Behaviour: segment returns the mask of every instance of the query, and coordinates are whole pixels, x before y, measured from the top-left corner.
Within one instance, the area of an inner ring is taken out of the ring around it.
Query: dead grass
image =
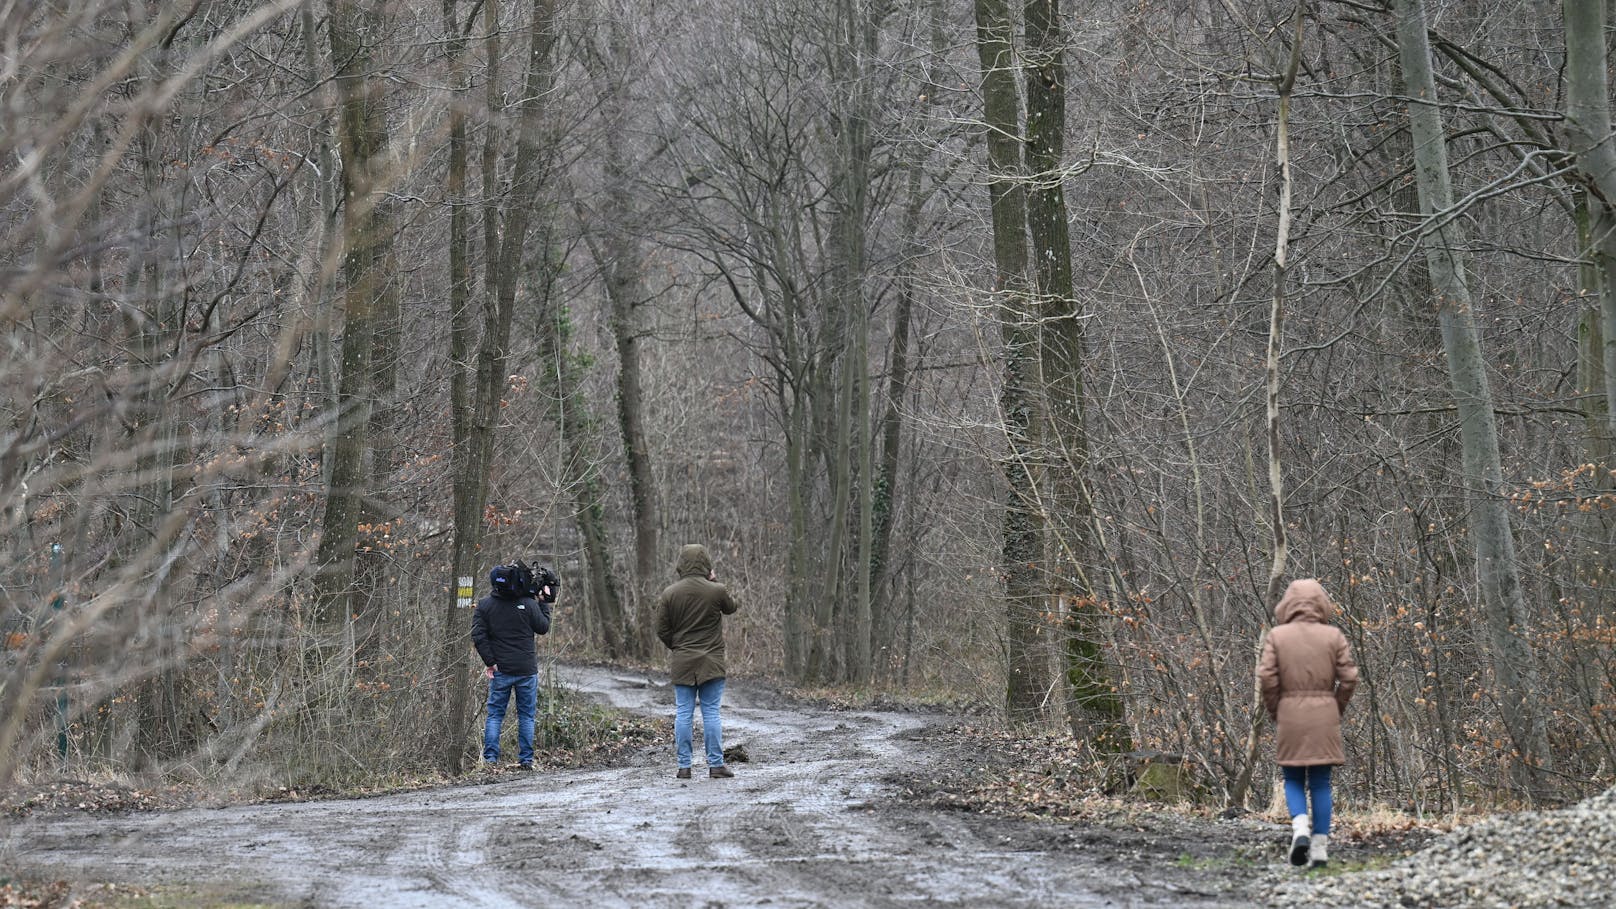
[[[219,893],[172,887],[148,888],[125,884],[72,884],[62,881],[47,882],[0,877],[0,907],[23,909],[203,909],[270,909],[270,904],[234,899]]]
[[[468,783],[483,783],[518,774],[513,762],[497,771],[475,766],[456,776],[426,765],[366,773],[362,767],[333,785],[276,778],[274,768],[256,768],[233,775],[230,779],[203,776],[188,770],[180,779],[161,779],[103,770],[81,776],[61,777],[39,773],[20,778],[0,798],[0,814],[16,817],[55,812],[116,813],[175,809],[203,805],[214,807],[261,802],[300,802],[320,799],[363,798]],[[671,722],[573,701],[565,710],[541,717],[548,725],[537,740],[536,763],[541,770],[571,769],[609,764],[638,749],[671,738]]]

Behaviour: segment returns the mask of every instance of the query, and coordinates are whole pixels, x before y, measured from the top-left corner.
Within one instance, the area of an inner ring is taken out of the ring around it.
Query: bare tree
[[[557,36],[557,4],[552,0],[535,0],[529,12],[527,58],[521,99],[516,106],[516,153],[504,191],[496,194],[498,133],[491,129],[485,138],[483,160],[484,200],[484,289],[482,334],[475,360],[475,379],[467,414],[457,422],[456,445],[467,450],[455,460],[455,578],[469,573],[483,536],[484,507],[487,503],[497,418],[509,379],[507,370],[518,291],[524,280],[530,226],[540,202],[544,173],[546,100],[554,79],[552,54]],[[458,767],[464,761],[469,689],[464,677],[468,661],[469,613],[450,602],[445,620],[441,653],[450,740],[444,753],[445,766]],[[485,4],[486,38],[497,42],[498,5],[492,2]],[[468,329],[462,321],[451,335],[451,344],[463,343]],[[489,60],[498,59],[498,44],[490,45]],[[469,367],[458,359],[451,363],[452,371]],[[492,81],[487,89],[491,98],[498,91]]]
[[[1009,489],[1004,508],[1002,570],[1004,574],[1006,609],[1007,708],[1012,718],[1025,721],[1044,715],[1051,685],[1043,633],[1045,523],[1038,490],[1042,475],[1036,451],[1042,440],[1043,422],[1037,383],[1037,339],[1028,255],[1026,190],[1022,179],[1020,102],[1017,93],[1013,22],[1007,4],[998,0],[975,0],[976,46],[981,68],[984,125],[987,133],[988,175],[995,269],[994,292],[997,300],[1004,350],[1004,370],[999,403],[1009,447],[1001,463]]]
[[[1603,0],[1565,0],[1562,4],[1565,32],[1566,58],[1566,127],[1578,165],[1589,184],[1590,192],[1585,198],[1591,250],[1599,275],[1599,330],[1602,341],[1600,356],[1604,385],[1601,390],[1607,401],[1616,400],[1616,284],[1612,271],[1616,268],[1616,147],[1612,147],[1612,127],[1607,74],[1605,33],[1608,7]],[[1607,433],[1616,433],[1616,422],[1607,427]],[[1616,419],[1607,405],[1606,420]]]
[[[604,140],[601,155],[602,204],[597,212],[601,239],[590,236],[590,251],[600,272],[611,310],[610,323],[617,355],[616,414],[627,469],[634,552],[632,594],[639,616],[625,645],[630,653],[643,656],[652,648],[654,618],[652,606],[662,573],[660,549],[661,524],[645,405],[644,343],[647,335],[643,314],[647,304],[641,191],[647,184],[638,173],[645,162],[634,139],[639,110],[634,92],[642,51],[633,30],[633,10],[616,5],[605,10],[605,42],[588,57],[590,70],[603,86],[600,110]]]
[[[1291,166],[1290,108],[1301,61],[1302,33],[1306,4],[1298,1],[1294,13],[1290,52],[1284,71],[1276,77],[1275,163],[1279,174],[1279,197],[1272,273],[1273,287],[1264,364],[1269,522],[1272,536],[1271,557],[1264,601],[1269,608],[1276,606],[1283,592],[1289,546],[1287,536],[1281,446],[1280,382],[1282,330],[1289,279],[1287,274],[1294,182]],[[1251,727],[1248,733],[1245,761],[1230,790],[1230,803],[1243,806],[1258,759],[1258,735],[1263,717],[1260,688],[1255,688],[1251,710]],[[1256,648],[1261,653],[1261,639]]]
[[[343,221],[342,225],[344,294],[340,375],[333,435],[328,451],[328,486],[319,548],[318,601],[313,624],[331,639],[348,627],[352,613],[355,552],[364,499],[373,479],[364,469],[376,391],[373,370],[377,314],[396,309],[392,239],[396,227],[385,194],[391,179],[387,142],[385,82],[375,79],[372,52],[387,25],[379,10],[365,4],[331,0],[328,31],[340,105],[338,128],[342,153]]]
[[[1472,509],[1470,520],[1483,605],[1492,647],[1495,688],[1519,757],[1517,777],[1535,797],[1542,795],[1542,774],[1553,763],[1535,693],[1541,690],[1534,652],[1524,633],[1530,621],[1521,585],[1503,480],[1493,402],[1463,256],[1465,244],[1456,218],[1443,129],[1426,28],[1423,0],[1398,0],[1397,29],[1399,57],[1409,98],[1408,109],[1422,216],[1430,220],[1421,241],[1436,298],[1435,305],[1463,439],[1463,479]]]

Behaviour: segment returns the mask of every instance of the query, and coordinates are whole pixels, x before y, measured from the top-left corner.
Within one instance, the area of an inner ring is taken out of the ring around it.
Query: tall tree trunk
[[[818,683],[837,681],[838,662],[845,666],[845,655],[840,645],[845,638],[845,628],[838,628],[838,611],[849,603],[845,551],[851,516],[854,430],[852,424],[854,383],[851,374],[847,302],[844,297],[832,303],[836,308],[830,348],[837,352],[833,363],[824,370],[823,391],[813,396],[821,405],[821,439],[829,439],[831,447],[825,453],[826,475],[830,491],[829,527],[821,574],[827,594],[815,603],[815,645],[810,651],[809,679]]]
[[[316,276],[308,290],[311,297],[311,351],[318,388],[323,400],[332,400],[338,391],[332,352],[332,312],[330,293],[332,266],[327,257],[336,253],[341,246],[331,242],[337,231],[339,181],[327,124],[331,107],[329,89],[322,87],[327,77],[323,66],[314,3],[304,3],[300,11],[306,79],[312,87],[321,112],[317,150],[318,170],[313,177],[318,185],[319,209],[314,218],[318,225],[308,232],[313,241],[310,246],[317,265]]]
[[[838,220],[840,229],[841,299],[850,333],[842,358],[844,402],[850,469],[846,479],[851,488],[852,551],[846,560],[852,573],[846,599],[849,605],[848,620],[841,627],[847,680],[861,685],[871,678],[872,604],[870,581],[873,503],[869,363],[869,308],[865,297],[867,216],[870,146],[871,89],[867,69],[875,51],[876,22],[861,0],[837,0],[839,82],[846,87],[842,115]]]
[[[849,576],[846,547],[851,520],[853,469],[852,387],[849,360],[850,315],[845,289],[846,269],[840,211],[832,214],[831,238],[825,251],[829,288],[822,297],[803,293],[786,305],[800,316],[817,303],[825,309],[824,324],[818,347],[819,361],[803,368],[807,405],[804,419],[813,432],[808,438],[804,468],[809,471],[817,464],[823,471],[818,477],[807,473],[798,478],[813,516],[817,499],[821,494],[829,504],[818,503],[818,524],[825,527],[819,547],[808,547],[809,566],[819,593],[811,599],[813,619],[806,667],[809,680],[818,683],[835,682],[846,665],[844,648]]]
[[[1471,526],[1484,615],[1490,639],[1495,692],[1518,757],[1512,764],[1514,778],[1536,799],[1544,793],[1551,761],[1544,721],[1538,710],[1542,699],[1535,654],[1527,636],[1531,627],[1520,579],[1504,488],[1494,406],[1463,260],[1464,239],[1459,220],[1452,217],[1453,195],[1422,0],[1397,0],[1397,41],[1406,90],[1421,214],[1429,221],[1422,237],[1461,433],[1464,484],[1471,507]]]
[[[444,191],[450,211],[449,240],[449,363],[451,426],[452,546],[444,629],[439,655],[440,676],[445,680],[447,721],[441,746],[441,764],[450,774],[462,771],[467,754],[466,737],[470,697],[466,669],[471,659],[465,642],[470,628],[470,604],[462,594],[459,578],[470,578],[474,590],[479,567],[474,560],[481,527],[480,477],[475,473],[471,447],[472,400],[468,369],[475,327],[471,290],[470,214],[466,206],[468,143],[463,94],[452,101],[448,114],[449,159]],[[465,92],[465,38],[457,19],[457,0],[444,0],[445,49],[449,65],[449,83],[455,92]]]
[[[808,552],[809,510],[805,486],[801,479],[804,475],[807,455],[808,422],[800,393],[794,397],[789,390],[782,390],[780,397],[784,408],[788,536],[789,541],[785,577],[785,660],[788,677],[799,682],[809,679],[813,641],[818,636],[814,624],[816,601],[812,595],[811,560]]]
[[[144,197],[141,218],[144,238],[131,265],[138,269],[136,318],[126,318],[136,372],[136,403],[126,418],[128,430],[121,440],[135,455],[136,475],[124,499],[129,503],[116,555],[122,569],[132,577],[146,575],[149,566],[140,564],[140,555],[148,549],[175,500],[174,469],[179,457],[177,416],[169,402],[184,336],[175,328],[183,319],[177,289],[171,286],[172,244],[182,247],[183,239],[170,227],[181,203],[162,169],[171,160],[184,139],[170,135],[169,118],[154,118],[145,124],[139,143]],[[184,682],[172,607],[157,599],[138,607],[135,652],[157,669],[134,688],[136,707],[132,725],[132,764],[138,771],[191,748],[195,737],[183,727]],[[147,84],[156,85],[171,77],[170,45],[167,41],[154,51],[144,73]]]
[[[1074,290],[1062,164],[1065,127],[1065,41],[1058,0],[1028,0],[1023,10],[1026,45],[1024,60],[1027,104],[1025,158],[1030,187],[1027,197],[1027,214],[1037,292],[1039,365],[1045,404],[1047,462],[1052,470],[1051,505],[1054,526],[1048,582],[1053,614],[1063,616],[1063,664],[1068,720],[1074,734],[1105,753],[1131,749],[1123,702],[1104,651],[1098,591],[1090,581],[1087,565],[1104,555],[1094,538],[1092,508],[1087,488],[1089,454],[1082,373],[1085,345],[1082,315]]]
[[[1616,137],[1613,138],[1605,38],[1606,0],[1563,0],[1566,51],[1566,128],[1579,168],[1591,187],[1587,205],[1594,257],[1600,275],[1599,300],[1603,392],[1607,402],[1616,400]],[[1616,408],[1606,407],[1607,433],[1616,434]]]
[[[373,270],[378,277],[371,320],[370,413],[365,446],[369,476],[362,482],[367,491],[389,489],[398,460],[400,419],[397,397],[399,355],[403,329],[397,278],[398,268],[393,229],[378,233],[373,248]],[[382,648],[381,634],[388,605],[397,600],[396,577],[388,577],[395,558],[386,549],[390,537],[381,530],[399,516],[397,505],[387,495],[365,494],[360,503],[360,522],[371,530],[358,542],[355,555],[356,583],[351,604],[356,662],[373,661]],[[395,211],[378,211],[378,224],[397,224]],[[392,202],[378,201],[378,209],[397,208]]]
[[[1001,464],[1008,488],[1003,521],[1002,558],[1006,604],[1006,710],[1014,721],[1034,720],[1044,714],[1051,681],[1047,649],[1043,640],[1044,520],[1038,493],[1037,447],[1042,431],[1036,384],[1036,325],[1030,302],[1025,189],[1020,179],[1020,130],[1013,31],[1007,0],[974,0],[978,55],[981,72],[995,266],[995,284],[1004,353],[1004,372],[999,405],[1009,448]]]
[[[328,488],[317,555],[315,632],[325,639],[322,649],[331,646],[347,625],[351,612],[357,533],[368,479],[364,467],[373,398],[372,375],[373,324],[379,297],[390,284],[390,275],[383,273],[378,255],[395,229],[381,203],[383,154],[387,135],[381,92],[386,82],[373,78],[370,50],[381,38],[379,12],[353,0],[331,0],[328,28],[340,106],[338,128],[342,158],[344,272],[343,323],[340,370],[333,434],[327,443],[324,459]]]
[[[1613,451],[1616,446],[1616,396],[1616,155],[1609,104],[1605,29],[1609,10],[1605,0],[1565,0],[1563,7],[1566,41],[1566,126],[1581,174],[1589,185],[1578,192],[1578,233],[1580,249],[1579,289],[1586,305],[1578,326],[1578,389],[1585,418],[1586,463],[1594,465],[1590,482],[1596,494],[1608,494],[1616,488],[1611,472]],[[1616,572],[1616,520],[1605,508],[1592,508],[1582,520],[1585,541],[1578,555],[1579,594],[1607,604]]]
[[[542,116],[552,75],[551,51],[555,42],[555,0],[534,0],[530,22],[529,56],[519,115],[517,151],[502,219],[495,205],[496,130],[492,121],[482,155],[484,198],[489,202],[483,218],[485,249],[483,331],[476,357],[474,380],[468,394],[462,387],[455,449],[463,452],[454,469],[454,576],[476,576],[493,452],[493,434],[506,381],[509,342],[528,229],[541,187]],[[443,752],[445,766],[453,771],[463,765],[470,689],[465,678],[470,612],[452,605],[448,608],[440,658],[446,693],[449,741]],[[452,302],[451,369],[464,374],[471,330],[471,302],[468,298]],[[498,10],[494,0],[485,0],[484,19],[491,62],[498,59]],[[464,272],[457,284],[470,290],[469,263],[461,262]],[[490,102],[499,97],[496,86],[488,86]],[[490,62],[490,79],[498,69]],[[462,235],[460,243],[468,246],[469,237]],[[469,234],[469,223],[462,222],[462,230]]]
[[[533,295],[539,306],[535,321],[540,327],[540,361],[554,385],[555,419],[564,446],[563,481],[574,496],[574,515],[584,550],[588,599],[597,620],[606,654],[613,660],[628,655],[635,632],[626,618],[620,587],[613,564],[598,459],[592,439],[595,421],[581,387],[577,356],[571,349],[572,328],[566,312],[553,298],[555,279],[561,271],[558,257],[543,270],[544,286],[534,289]]]
[[[1611,473],[1616,437],[1610,425],[1610,399],[1606,390],[1605,348],[1602,309],[1610,278],[1599,266],[1600,256],[1592,234],[1592,206],[1595,202],[1585,190],[1578,194],[1579,281],[1579,296],[1584,302],[1584,309],[1578,321],[1578,392],[1585,421],[1584,440],[1585,461],[1594,466],[1590,482],[1596,494],[1607,495],[1616,490],[1616,480]],[[1616,577],[1616,549],[1611,545],[1616,534],[1616,520],[1605,508],[1589,509],[1585,522],[1585,544],[1578,558],[1582,590],[1601,598],[1606,597],[1611,578]]]
[[[922,159],[912,163],[907,178],[907,202],[902,224],[905,250],[900,264],[891,333],[886,400],[878,428],[880,458],[873,477],[872,542],[869,569],[873,601],[883,604],[872,613],[872,652],[877,680],[889,680],[894,662],[898,615],[892,605],[890,551],[898,498],[900,460],[903,444],[902,408],[909,395],[909,343],[917,283],[915,261],[920,257],[919,222],[923,199],[921,191]]]
[[[1305,3],[1299,1],[1294,11],[1292,45],[1288,64],[1277,85],[1276,142],[1276,163],[1279,173],[1279,193],[1269,328],[1265,360],[1267,458],[1269,487],[1269,522],[1273,539],[1265,602],[1269,610],[1276,606],[1283,590],[1288,552],[1288,541],[1284,516],[1285,495],[1280,447],[1280,372],[1288,271],[1288,254],[1292,213],[1293,176],[1290,151],[1290,106],[1300,61]],[[1230,805],[1243,806],[1258,760],[1260,728],[1264,715],[1260,689],[1254,683],[1244,762],[1230,790]],[[1260,657],[1262,643],[1260,639],[1255,652]]]
[[[625,142],[608,141],[604,160],[606,252],[604,263],[607,294],[611,304],[611,326],[619,361],[617,377],[617,415],[629,480],[629,499],[634,538],[634,574],[632,588],[638,615],[627,644],[630,653],[642,657],[650,653],[654,639],[654,605],[659,585],[659,513],[644,413],[640,310],[644,297],[643,255],[638,236],[632,185],[634,167],[627,158]],[[611,24],[606,126],[611,135],[622,135],[629,129],[628,74],[637,68],[627,23],[615,18]]]
[[[1578,394],[1585,420],[1584,447],[1587,463],[1606,467],[1610,461],[1614,441],[1610,421],[1604,357],[1604,331],[1602,321],[1602,301],[1607,292],[1607,277],[1599,263],[1600,254],[1593,234],[1593,206],[1597,204],[1587,191],[1580,191],[1577,224],[1579,262],[1578,277],[1579,298],[1585,303],[1577,325],[1578,353]],[[1607,470],[1599,470],[1594,483],[1601,489],[1608,489],[1611,479]]]

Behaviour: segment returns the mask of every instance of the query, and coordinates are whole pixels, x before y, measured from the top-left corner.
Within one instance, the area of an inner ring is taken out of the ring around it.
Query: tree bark
[[[654,636],[654,605],[659,586],[660,517],[644,414],[642,340],[639,311],[644,299],[643,253],[636,231],[634,198],[631,191],[633,167],[627,156],[625,141],[607,141],[604,159],[606,252],[605,261],[606,290],[611,306],[611,328],[620,363],[617,375],[617,415],[629,481],[629,498],[634,540],[634,574],[632,587],[640,614],[627,644],[632,654],[643,657],[652,651]],[[625,135],[629,126],[628,74],[636,65],[626,23],[617,18],[611,23],[610,58],[608,63],[607,128],[611,136]]]
[[[1589,184],[1591,197],[1587,201],[1593,255],[1600,275],[1598,302],[1604,394],[1607,401],[1616,401],[1616,138],[1612,131],[1605,37],[1606,0],[1563,0],[1566,51],[1566,128],[1579,169]],[[1606,407],[1607,434],[1616,435],[1616,408]]]
[[[1045,522],[1038,492],[1040,474],[1036,449],[1043,431],[1036,384],[1037,341],[1029,278],[1025,188],[1021,179],[1020,108],[1016,87],[1016,65],[1007,0],[974,0],[988,162],[988,183],[994,247],[995,285],[1005,362],[999,405],[1009,448],[1000,466],[1007,484],[1001,555],[1006,604],[1006,707],[1011,720],[1024,723],[1044,716],[1052,683],[1043,628]]]
[[[474,561],[481,524],[478,490],[482,481],[473,468],[471,445],[472,401],[468,369],[475,327],[471,289],[470,215],[465,203],[468,163],[468,141],[463,96],[457,96],[451,103],[448,114],[449,157],[444,190],[450,213],[448,248],[450,329],[449,364],[451,427],[451,482],[453,531],[443,636],[437,660],[444,683],[447,720],[441,747],[441,765],[450,774],[461,772],[468,756],[467,737],[470,692],[468,682],[470,610],[460,595],[459,578],[471,577],[474,590],[479,567]],[[444,0],[444,21],[450,86],[453,91],[465,92],[465,37],[457,20],[457,0]]]
[[[338,128],[342,158],[344,277],[343,318],[339,384],[334,411],[334,431],[326,447],[324,462],[328,488],[317,557],[315,631],[330,644],[346,627],[352,608],[357,532],[368,482],[364,467],[373,401],[372,375],[373,325],[379,297],[391,286],[378,255],[395,230],[379,200],[384,180],[382,165],[387,136],[380,80],[372,79],[370,49],[378,41],[381,27],[378,11],[352,0],[331,0],[328,28],[340,106]]]
[[[900,480],[899,472],[904,426],[902,408],[909,395],[909,346],[917,282],[913,262],[920,257],[919,221],[923,200],[921,192],[922,161],[912,162],[907,180],[908,203],[902,223],[905,246],[893,315],[886,401],[879,425],[879,460],[873,482],[872,523],[872,544],[869,568],[873,599],[884,604],[872,614],[872,651],[877,679],[889,679],[895,653],[897,615],[888,592],[891,573],[890,556]]]
[[[1093,538],[1092,509],[1087,488],[1089,453],[1082,374],[1085,351],[1084,316],[1075,295],[1063,171],[1066,76],[1064,34],[1058,0],[1029,0],[1024,4],[1026,109],[1025,156],[1030,189],[1027,195],[1028,230],[1036,279],[1040,384],[1045,400],[1046,461],[1051,471],[1051,522],[1054,527],[1047,578],[1051,614],[1061,616],[1063,664],[1068,722],[1075,735],[1104,753],[1131,750],[1123,703],[1105,654],[1098,592],[1090,581],[1087,566],[1103,554]]]
[[[1280,373],[1288,272],[1288,256],[1292,211],[1293,178],[1290,148],[1290,106],[1300,61],[1305,3],[1299,1],[1294,11],[1292,44],[1288,64],[1277,85],[1276,140],[1276,163],[1279,174],[1279,191],[1269,326],[1265,357],[1267,469],[1269,485],[1269,516],[1272,544],[1265,603],[1269,610],[1276,606],[1283,591],[1288,552],[1288,539],[1284,513],[1285,493],[1280,444]],[[1244,761],[1229,793],[1230,805],[1243,806],[1259,757],[1259,734],[1264,716],[1260,690],[1254,683]],[[1257,653],[1260,658],[1262,643],[1259,639]]]
[[[865,292],[867,265],[865,222],[868,216],[871,90],[867,68],[875,50],[876,22],[860,0],[837,0],[838,22],[842,35],[837,44],[840,83],[848,87],[842,110],[840,196],[837,215],[840,228],[841,296],[851,334],[842,359],[848,466],[847,482],[850,488],[852,551],[847,561],[853,571],[848,592],[849,616],[843,627],[846,679],[856,684],[868,683],[872,673],[871,647],[873,630],[870,562],[873,534],[873,472],[869,362],[869,309]]]
[[[1552,759],[1539,706],[1543,702],[1535,655],[1527,635],[1531,626],[1520,579],[1503,480],[1493,401],[1463,258],[1465,243],[1459,221],[1452,217],[1453,195],[1422,0],[1397,0],[1397,44],[1406,89],[1421,213],[1428,222],[1422,237],[1461,434],[1464,484],[1472,510],[1471,525],[1485,621],[1491,644],[1495,692],[1516,751],[1512,775],[1534,799],[1542,795]]]
[[[488,170],[498,161],[493,123],[483,151],[485,209],[483,214],[485,275],[482,339],[477,351],[474,380],[470,391],[462,388],[455,449],[464,452],[454,470],[454,577],[476,576],[493,454],[493,435],[506,382],[510,335],[528,228],[540,189],[542,119],[551,73],[551,53],[555,40],[555,0],[535,0],[531,11],[529,56],[519,116],[517,151],[502,217],[496,206],[495,175]],[[444,750],[444,765],[451,770],[463,766],[470,688],[465,677],[470,613],[452,605],[447,609],[441,658],[450,739]],[[452,301],[451,370],[464,376],[471,332],[471,301]],[[498,15],[495,0],[486,0],[484,21],[491,61],[498,59]],[[469,291],[469,263],[462,263],[466,273],[458,283]],[[469,215],[460,228],[469,236]],[[488,87],[489,99],[498,97],[495,87]]]
[[[555,419],[564,449],[563,479],[574,498],[574,516],[584,548],[588,601],[597,619],[606,655],[613,660],[627,656],[637,635],[627,619],[611,554],[611,545],[606,524],[598,458],[592,440],[592,429],[596,422],[582,393],[577,358],[571,349],[572,328],[568,316],[553,298],[555,277],[560,273],[560,261],[553,261],[544,270],[544,286],[534,291],[540,307],[536,315],[540,330],[541,362],[554,382]]]
[[[1581,174],[1588,185],[1578,192],[1579,290],[1585,305],[1578,326],[1578,390],[1585,416],[1585,458],[1592,468],[1591,485],[1596,495],[1609,495],[1616,487],[1611,471],[1616,436],[1616,310],[1616,150],[1612,131],[1604,33],[1608,11],[1606,0],[1565,0],[1563,7],[1566,42],[1566,126]],[[1594,507],[1583,518],[1585,542],[1577,556],[1579,593],[1598,602],[1608,602],[1611,579],[1616,575],[1616,551],[1612,547],[1616,522],[1605,508]]]

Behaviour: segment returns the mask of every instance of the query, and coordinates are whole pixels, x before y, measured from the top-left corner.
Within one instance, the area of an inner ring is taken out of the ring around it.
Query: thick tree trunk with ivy
[[[572,347],[570,315],[552,299],[557,267],[546,269],[548,286],[537,290],[535,296],[549,302],[540,306],[540,363],[547,377],[555,383],[551,396],[556,404],[555,423],[561,435],[563,455],[562,478],[573,499],[575,520],[583,547],[588,603],[595,616],[607,656],[615,660],[630,654],[636,634],[627,617],[612,555],[612,546],[606,521],[600,459],[595,441],[598,422],[582,389],[582,374],[587,365]]]
[[[1063,168],[1066,75],[1064,37],[1058,0],[1029,0],[1024,6],[1026,111],[1025,156],[1028,177],[1027,216],[1036,280],[1039,364],[1044,398],[1046,463],[1050,471],[1051,536],[1048,578],[1051,614],[1061,616],[1063,669],[1068,720],[1075,736],[1106,752],[1132,750],[1123,702],[1104,651],[1099,600],[1088,574],[1088,564],[1104,555],[1094,539],[1092,505],[1086,488],[1089,454],[1082,374],[1085,345],[1082,315],[1074,290]]]
[[[1001,463],[1007,489],[1003,521],[1001,570],[1004,576],[1006,611],[1006,708],[1012,721],[1025,722],[1044,716],[1052,685],[1045,631],[1044,605],[1045,523],[1039,493],[1038,447],[1042,429],[1038,397],[1036,317],[1029,294],[1026,191],[1021,180],[1020,129],[1013,28],[1006,0],[975,0],[977,51],[982,74],[983,113],[988,157],[988,179],[995,265],[995,289],[1004,360],[1000,407],[1008,448]]]
[[[1407,96],[1421,214],[1428,220],[1422,239],[1459,423],[1463,453],[1462,476],[1471,508],[1470,530],[1473,539],[1484,619],[1491,644],[1494,689],[1510,739],[1515,780],[1534,798],[1542,795],[1553,759],[1548,747],[1535,652],[1527,636],[1532,626],[1521,585],[1503,478],[1494,406],[1463,254],[1466,244],[1460,221],[1452,216],[1453,194],[1422,0],[1397,0],[1397,41]]]
[[[899,481],[899,463],[903,441],[903,419],[900,411],[909,393],[909,346],[918,277],[908,268],[898,278],[897,298],[894,304],[886,400],[877,431],[880,444],[871,504],[872,540],[869,570],[874,598],[887,604],[873,612],[872,647],[875,677],[879,682],[889,679],[895,653],[897,614],[890,596],[884,596],[891,574],[890,555]],[[923,199],[920,186],[921,163],[912,163],[907,180],[908,201],[902,223],[906,246],[904,261],[919,259],[918,225]]]

